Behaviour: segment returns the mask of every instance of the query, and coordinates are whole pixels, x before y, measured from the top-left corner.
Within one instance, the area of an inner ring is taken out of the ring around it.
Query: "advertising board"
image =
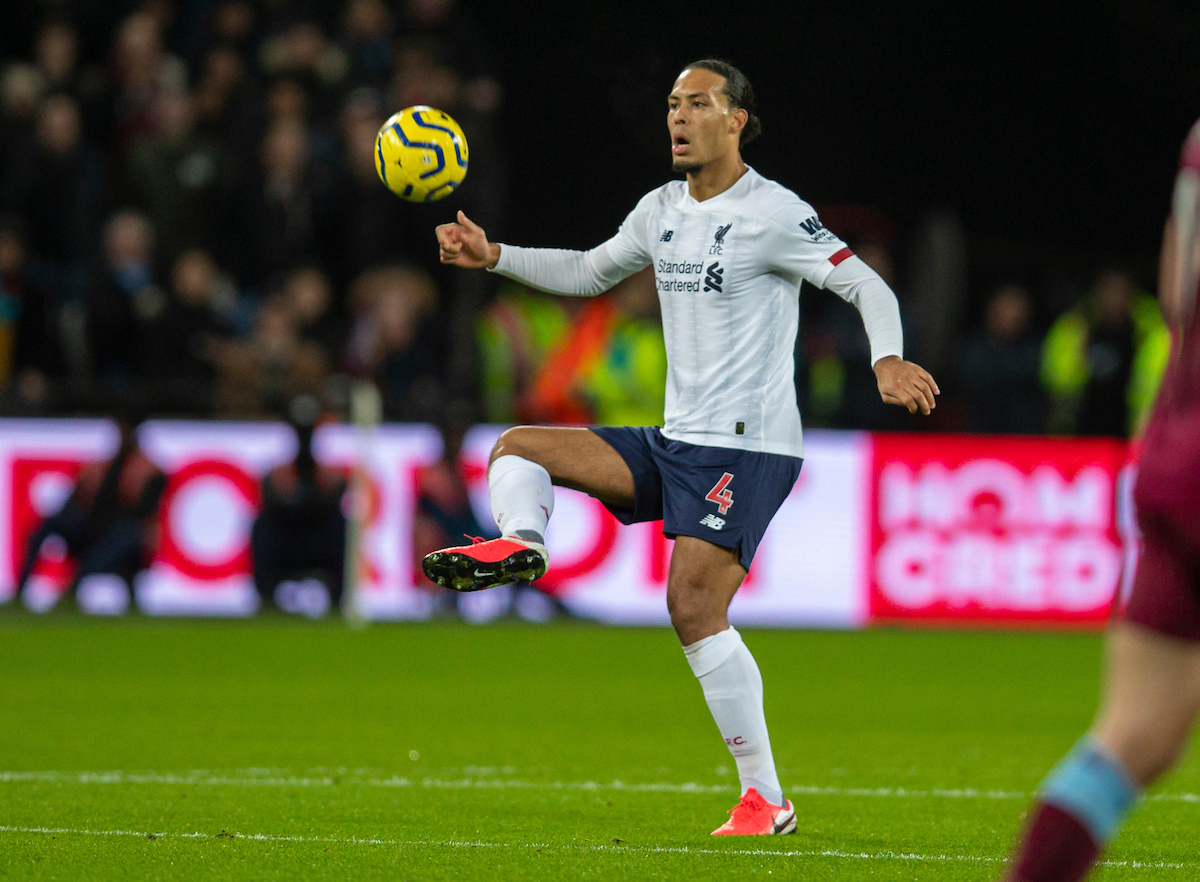
[[[731,609],[731,621],[747,625],[851,628],[893,622],[1100,626],[1135,566],[1138,538],[1130,499],[1134,473],[1127,444],[1117,441],[809,431],[802,474],[773,521]],[[149,615],[251,615],[259,605],[250,574],[249,530],[259,504],[259,480],[265,472],[295,456],[295,437],[283,424],[152,421],[140,428],[142,449],[168,475],[152,561],[133,584],[137,604]],[[420,572],[413,537],[418,472],[441,456],[441,436],[429,425],[384,425],[375,430],[365,448],[353,427],[329,424],[318,429],[314,448],[319,461],[346,472],[364,449],[370,489],[363,538],[359,607],[369,619],[422,619],[434,614],[434,597]],[[599,501],[560,487],[547,537],[553,566],[539,585],[576,615],[616,624],[666,624],[665,595],[671,548],[658,523],[621,526]],[[104,421],[6,421],[0,421],[0,599],[12,596],[30,532],[63,503],[83,465],[109,457],[117,444],[116,428]],[[463,458],[474,512],[480,524],[491,525],[486,482],[487,456],[501,428],[477,425],[464,441]],[[47,541],[26,592],[26,605],[44,610],[73,575],[73,565],[60,542]],[[96,601],[97,611],[119,612],[129,604],[120,598]]]

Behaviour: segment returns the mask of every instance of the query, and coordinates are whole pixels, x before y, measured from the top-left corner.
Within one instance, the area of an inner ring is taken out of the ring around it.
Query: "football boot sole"
[[[473,592],[501,585],[534,581],[545,574],[547,565],[542,555],[533,549],[523,549],[495,562],[484,562],[458,551],[439,551],[427,555],[422,562],[423,571],[430,580],[443,587],[460,592]]]

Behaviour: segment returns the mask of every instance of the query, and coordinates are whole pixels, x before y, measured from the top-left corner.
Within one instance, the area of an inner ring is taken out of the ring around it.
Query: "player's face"
[[[668,98],[668,126],[671,138],[673,167],[676,171],[688,173],[697,170],[737,148],[738,139],[737,134],[745,124],[746,114],[744,110],[732,109],[722,90],[725,84],[725,78],[705,69],[687,69],[677,80]]]

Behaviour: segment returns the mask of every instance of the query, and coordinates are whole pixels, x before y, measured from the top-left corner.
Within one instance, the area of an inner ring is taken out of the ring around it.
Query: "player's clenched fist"
[[[460,210],[457,216],[457,222],[437,226],[435,232],[439,247],[441,263],[468,268],[493,268],[499,259],[500,245],[489,243],[483,229],[473,222]]]
[[[903,360],[896,356],[888,356],[875,363],[874,368],[880,393],[884,402],[904,406],[912,413],[916,413],[918,409],[925,415],[929,415],[936,406],[935,396],[940,394],[940,390],[931,375],[924,369],[914,363]]]

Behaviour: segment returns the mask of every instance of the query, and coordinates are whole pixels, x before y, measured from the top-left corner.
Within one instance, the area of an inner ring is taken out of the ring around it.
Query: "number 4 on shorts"
[[[731,490],[727,487],[735,475],[726,472],[707,494],[705,500],[717,504],[721,515],[726,514],[734,502]]]

